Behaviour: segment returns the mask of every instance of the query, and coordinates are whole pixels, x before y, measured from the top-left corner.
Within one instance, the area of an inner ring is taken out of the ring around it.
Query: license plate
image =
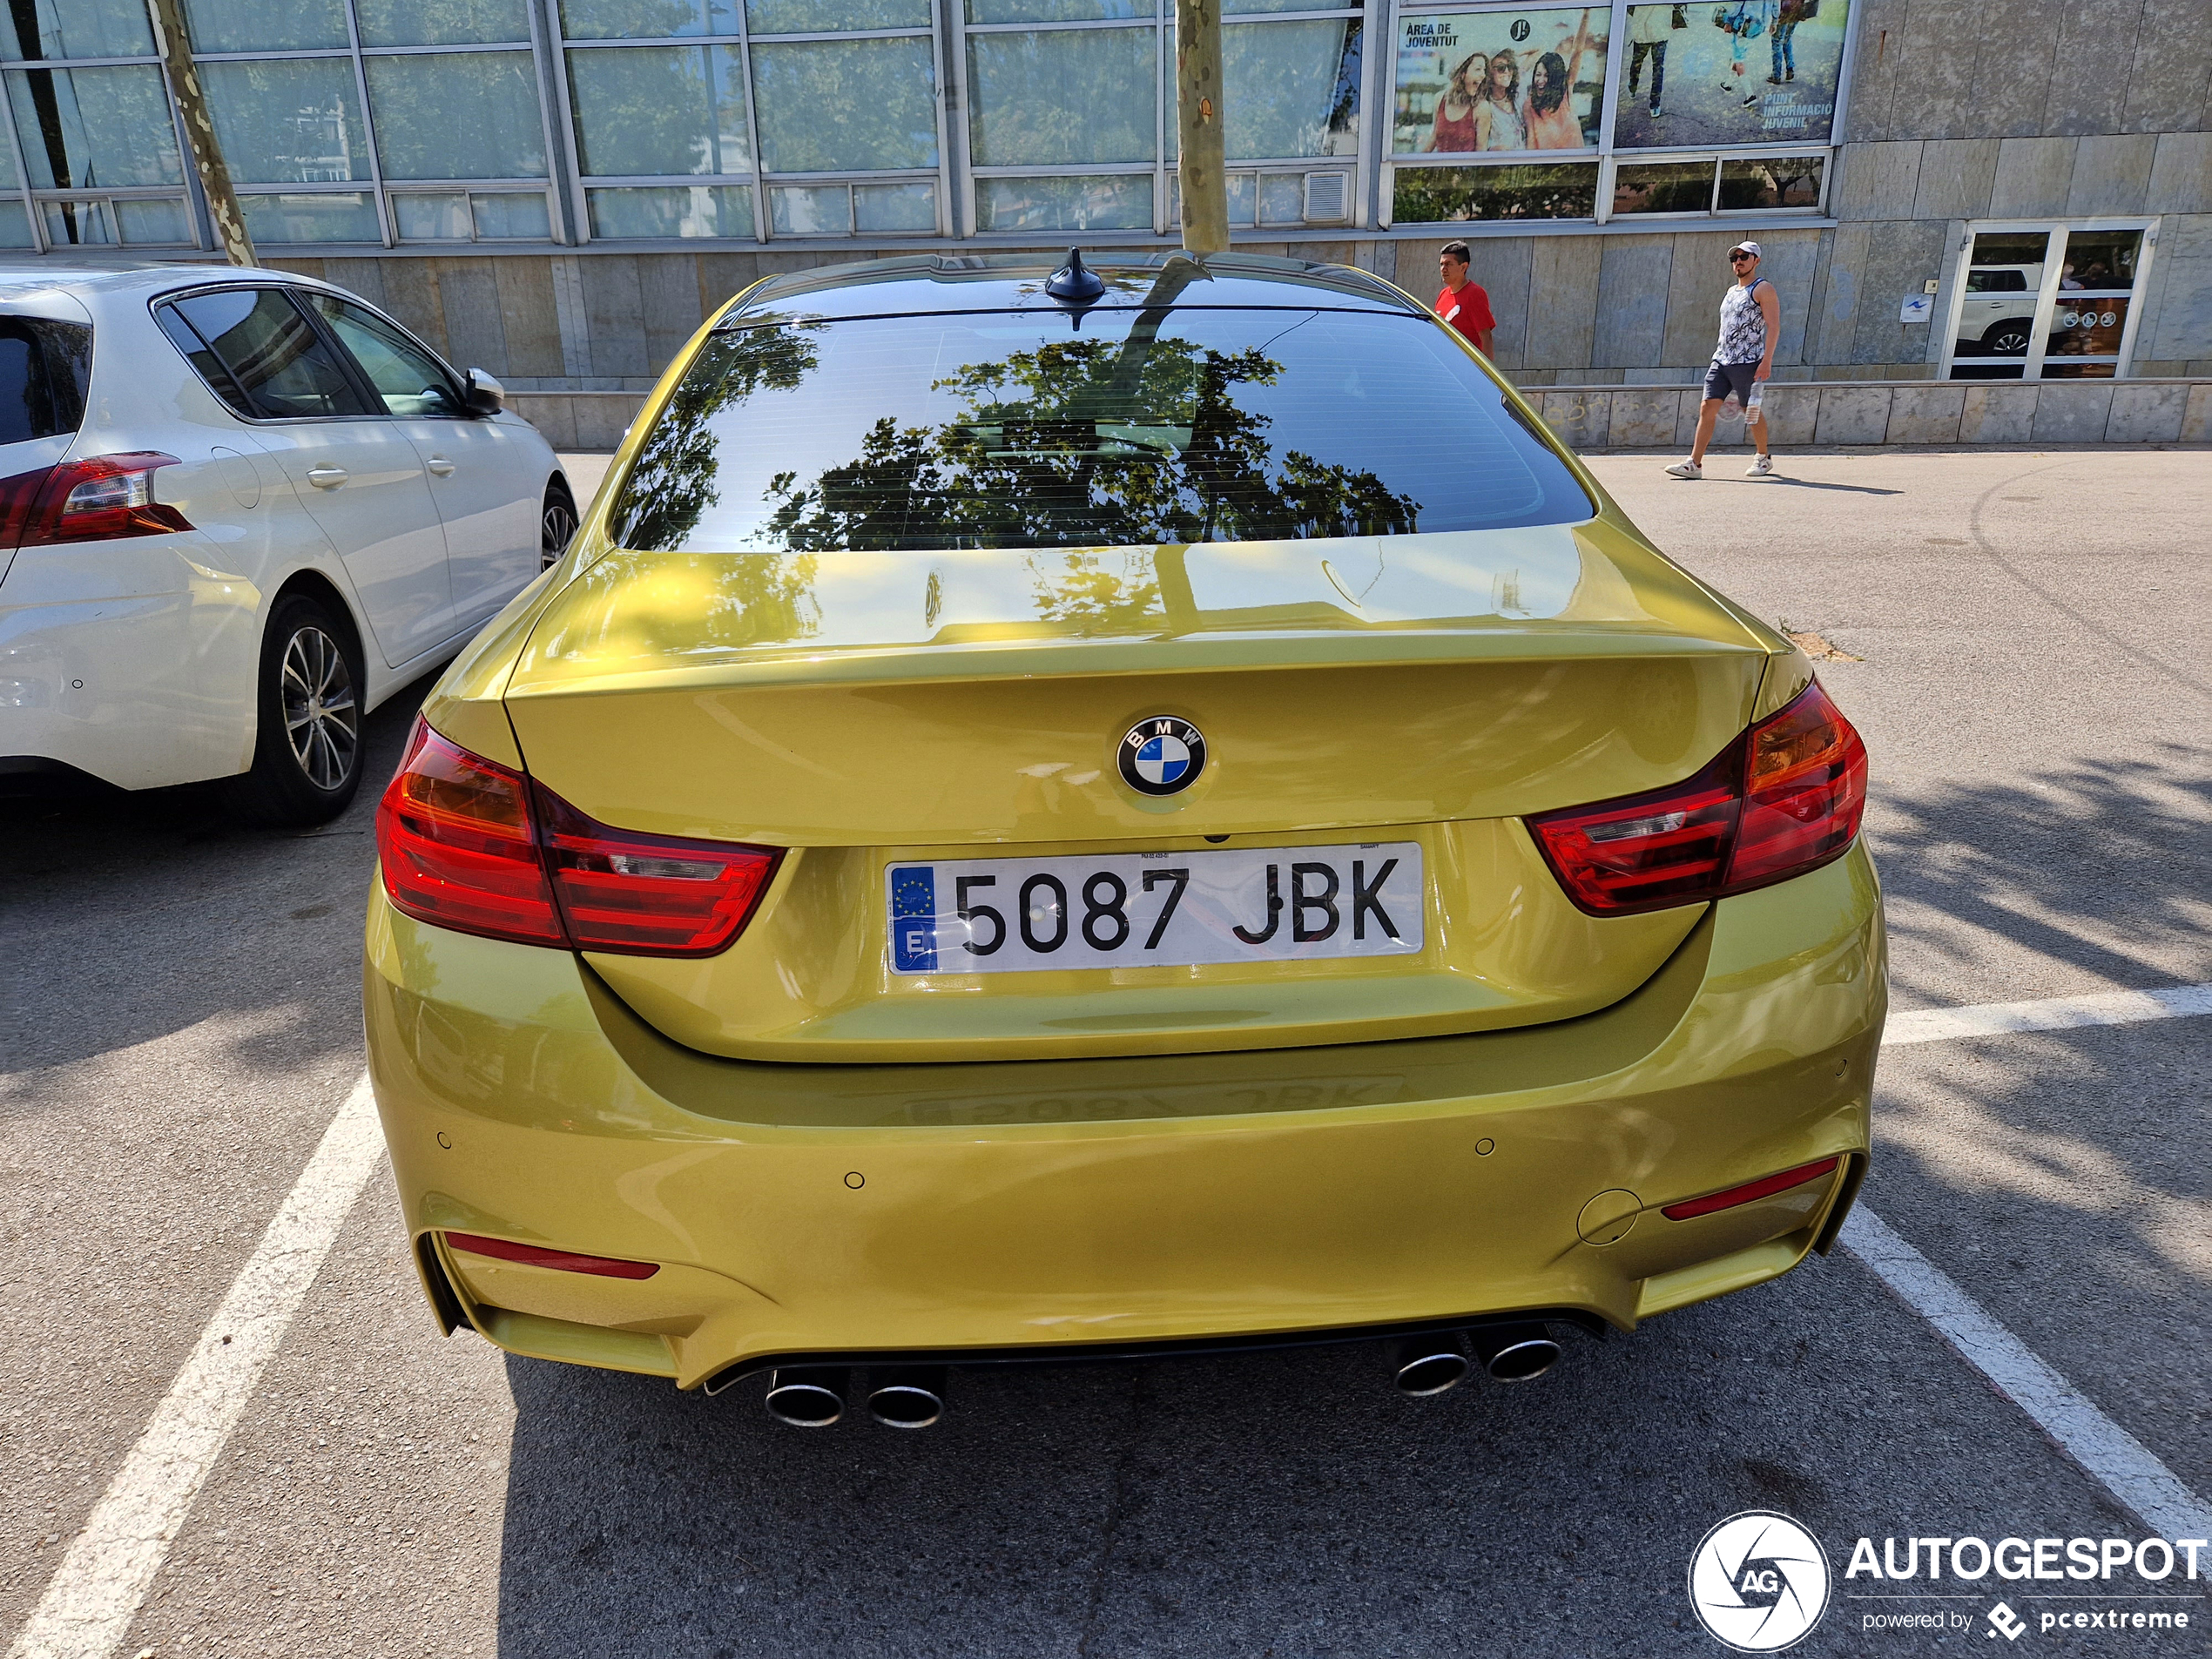
[[[1383,956],[1417,954],[1422,947],[1425,889],[1418,842],[896,863],[887,869],[892,966],[898,974],[961,974]]]

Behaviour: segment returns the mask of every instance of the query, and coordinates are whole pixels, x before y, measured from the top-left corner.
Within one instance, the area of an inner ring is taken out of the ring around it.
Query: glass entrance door
[[[1952,325],[1949,377],[1953,380],[2038,380],[2113,378],[2124,366],[2144,229],[2054,227],[1975,232]]]
[[[2042,346],[2036,364],[2041,379],[2107,379],[2118,374],[2134,293],[2137,265],[2143,232],[2133,230],[2060,231],[2054,239],[2059,271],[2040,333]]]

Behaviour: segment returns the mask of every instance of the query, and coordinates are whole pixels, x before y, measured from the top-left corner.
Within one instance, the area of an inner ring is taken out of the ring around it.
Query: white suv
[[[480,370],[459,375],[403,328],[345,290],[282,273],[201,266],[88,267],[40,262],[0,267],[0,783],[30,773],[84,773],[129,789],[235,777],[241,806],[266,822],[315,823],[344,808],[359,782],[362,714],[450,656],[564,548],[577,515],[554,453]]]

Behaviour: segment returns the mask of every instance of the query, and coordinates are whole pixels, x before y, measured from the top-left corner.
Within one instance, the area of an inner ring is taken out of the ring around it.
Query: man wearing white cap
[[[1719,338],[1704,382],[1704,395],[1689,459],[1665,469],[1671,476],[1693,480],[1702,478],[1703,457],[1725,400],[1732,395],[1746,408],[1748,426],[1758,451],[1747,476],[1767,476],[1774,471],[1763,411],[1751,406],[1755,387],[1768,380],[1779,330],[1779,300],[1772,284],[1757,275],[1762,251],[1757,241],[1743,241],[1730,250],[1735,282],[1725,293],[1721,305]]]

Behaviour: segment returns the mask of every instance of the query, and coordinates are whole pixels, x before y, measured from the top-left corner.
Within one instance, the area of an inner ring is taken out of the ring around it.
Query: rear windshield
[[[76,433],[81,426],[90,373],[91,330],[83,325],[44,318],[0,314],[0,445]]]
[[[1413,314],[1328,311],[1197,309],[905,317],[740,327],[711,335],[647,437],[614,505],[610,528],[623,546],[648,550],[803,550],[1098,546],[1383,535],[1580,522],[1595,510],[1564,463],[1509,413],[1495,385],[1440,327]]]

